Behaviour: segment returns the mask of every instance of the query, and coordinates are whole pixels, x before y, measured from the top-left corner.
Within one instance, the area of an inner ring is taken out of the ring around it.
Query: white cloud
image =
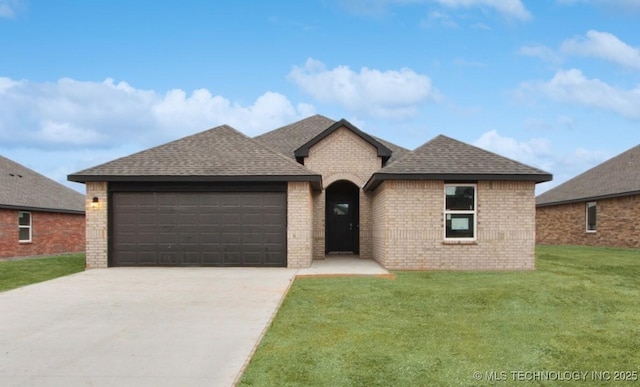
[[[528,20],[531,18],[531,14],[520,0],[436,0],[434,1],[444,6],[452,8],[460,8],[483,7],[490,8],[508,17],[520,20]]]
[[[191,131],[211,127],[213,123],[225,123],[251,135],[259,133],[268,129],[273,129],[297,118],[312,114],[314,109],[309,105],[300,104],[296,109],[286,97],[280,94],[272,92],[267,92],[261,96],[250,107],[232,103],[226,98],[219,96],[214,96],[206,89],[195,90],[190,97],[183,90],[170,90],[161,101],[153,106],[153,112],[165,130],[172,131],[181,128]]]
[[[539,194],[558,185],[599,164],[611,157],[608,153],[598,150],[589,150],[582,148],[577,148],[571,151],[554,152],[548,140],[543,138],[532,139],[525,141],[519,141],[513,138],[501,136],[495,129],[483,134],[474,142],[476,146],[541,169],[553,174],[553,181],[536,185],[536,194]]]
[[[301,104],[296,107],[283,95],[268,91],[249,105],[236,104],[221,96],[212,95],[207,89],[196,90],[190,94],[178,89],[170,91],[163,95],[155,91],[137,89],[125,82],[115,83],[111,78],[101,82],[87,82],[65,78],[53,83],[41,83],[0,78],[0,142],[6,147],[28,147],[40,149],[113,148],[125,143],[133,143],[143,147],[180,137],[223,124],[228,124],[250,135],[257,134],[315,113],[313,106]]]
[[[539,138],[522,142],[510,137],[501,136],[496,130],[492,130],[481,135],[474,143],[474,145],[520,162],[549,171],[552,166],[550,158],[551,154],[549,141],[547,139]]]
[[[16,13],[16,3],[15,1],[7,0],[0,0],[0,18],[14,18]]]
[[[626,90],[614,87],[598,79],[588,79],[579,69],[559,70],[549,82],[522,83],[520,90],[525,91],[531,90],[541,92],[553,100],[560,102],[572,103],[594,108],[612,111],[629,119],[640,120],[640,87],[630,90]]]
[[[632,13],[640,12],[640,0],[557,0],[558,4],[568,5],[572,5],[582,3],[596,6],[600,8],[605,8],[607,9],[625,13],[634,12]]]
[[[531,45],[526,45],[521,47],[518,51],[518,53],[525,56],[536,57],[541,59],[546,62],[554,64],[560,64],[563,60],[561,56],[554,50],[544,45],[536,44]]]
[[[420,25],[425,28],[429,28],[435,25],[438,25],[449,28],[457,28],[458,24],[446,13],[438,11],[432,11],[428,13],[426,18],[421,21]]]
[[[630,46],[611,33],[589,30],[584,37],[577,37],[563,42],[560,49],[563,53],[598,58],[635,70],[640,70],[640,48]]]
[[[341,0],[340,4],[350,12],[367,16],[380,16],[386,14],[389,7],[399,5],[415,3],[434,4],[450,9],[469,8],[480,8],[491,9],[501,14],[506,17],[519,20],[529,20],[532,16],[521,0]]]
[[[439,94],[432,86],[430,78],[425,75],[419,74],[408,68],[384,71],[364,67],[358,72],[353,71],[347,66],[339,66],[331,70],[327,69],[322,62],[309,58],[303,67],[294,66],[288,77],[304,91],[320,102],[327,103],[338,103],[351,112],[382,118],[406,118],[416,114],[418,105],[426,101],[439,99]]]

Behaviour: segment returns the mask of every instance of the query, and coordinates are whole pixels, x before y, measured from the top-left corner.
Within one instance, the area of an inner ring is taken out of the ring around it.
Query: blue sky
[[[0,0],[0,154],[83,192],[84,185],[66,182],[66,174],[225,123],[253,136],[317,113],[337,120],[344,118],[366,131],[412,150],[440,133],[554,173],[554,181],[537,187],[540,193],[640,143],[640,0],[439,0],[171,1]]]

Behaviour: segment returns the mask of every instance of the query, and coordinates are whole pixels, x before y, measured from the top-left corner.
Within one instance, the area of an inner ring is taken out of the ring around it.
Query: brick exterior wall
[[[374,192],[373,203],[373,258],[388,269],[411,270],[531,270],[535,268],[535,215],[534,182],[479,181],[477,185],[477,224],[476,241],[472,243],[444,242],[444,181],[414,181],[392,180],[383,182]]]
[[[633,195],[623,197],[600,200],[596,201],[597,232],[586,232],[586,202],[540,207],[536,211],[536,232],[537,242],[543,244],[551,244],[580,245],[610,247],[640,248],[640,195]]]
[[[304,165],[310,169],[322,175],[323,181],[323,192],[313,194],[313,259],[325,259],[325,208],[326,202],[325,191],[328,186],[339,180],[347,180],[360,187],[359,206],[359,253],[361,258],[371,259],[373,255],[372,248],[372,222],[371,209],[373,194],[362,192],[362,188],[374,172],[378,171],[382,165],[382,159],[378,157],[376,148],[346,128],[340,128],[309,149],[309,156],[304,159]]]
[[[18,216],[20,211],[11,209],[0,209],[0,259],[5,258],[76,253],[83,252],[85,248],[85,237],[84,232],[85,216],[81,214],[74,214],[24,210],[31,213],[32,235],[31,242],[19,242]]]
[[[108,207],[107,182],[86,182],[86,239],[87,243],[86,254],[86,269],[103,268],[108,267]],[[97,197],[99,201],[97,208],[92,208],[92,201],[93,197]]]
[[[312,200],[311,187],[309,182],[289,182],[287,192],[287,267],[292,268],[298,268],[309,267],[312,261],[313,225],[313,205]]]

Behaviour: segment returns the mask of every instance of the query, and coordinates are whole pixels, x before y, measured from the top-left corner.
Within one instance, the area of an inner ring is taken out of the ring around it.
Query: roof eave
[[[640,191],[627,191],[629,192],[624,192],[612,194],[608,194],[595,196],[584,197],[564,200],[550,202],[536,203],[536,207],[547,207],[559,205],[579,203],[583,202],[609,199],[629,196],[640,195]]]
[[[497,181],[534,181],[536,184],[552,180],[552,174],[459,174],[419,173],[374,173],[364,186],[363,190],[368,191],[374,190],[385,180],[463,180],[469,180],[486,181],[490,180]]]
[[[89,175],[73,174],[68,176],[68,180],[81,183],[92,182],[310,182],[314,190],[322,190],[322,179],[321,175],[231,175],[227,176],[223,175],[183,175],[185,176],[175,175]]]
[[[47,212],[52,213],[63,213],[72,214],[85,215],[85,211],[83,210],[64,209],[56,208],[48,208],[32,206],[14,205],[10,205],[0,204],[0,209],[5,209],[25,211]]]

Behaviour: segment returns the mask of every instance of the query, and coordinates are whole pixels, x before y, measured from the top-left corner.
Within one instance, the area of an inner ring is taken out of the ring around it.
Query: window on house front
[[[25,212],[21,211],[18,218],[19,236],[19,242],[32,242],[32,227],[31,212]]]
[[[465,240],[474,240],[476,237],[476,184],[445,184],[445,239]]]
[[[597,207],[596,202],[586,202],[586,232],[596,232],[597,228]]]

